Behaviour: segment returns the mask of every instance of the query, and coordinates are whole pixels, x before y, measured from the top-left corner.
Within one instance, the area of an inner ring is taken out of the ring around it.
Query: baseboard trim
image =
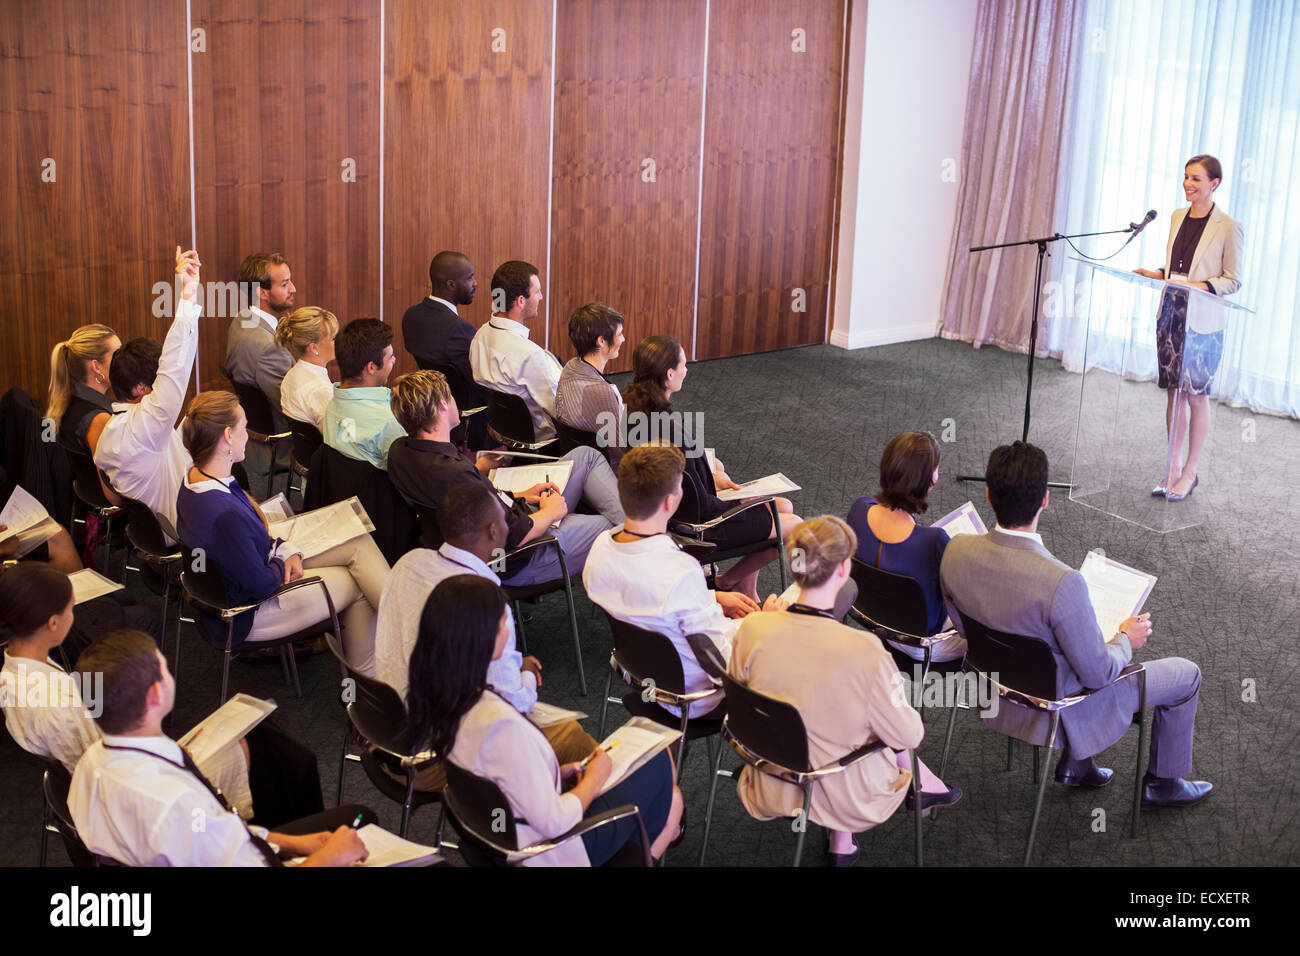
[[[855,331],[851,334],[837,328],[832,330],[829,339],[831,345],[848,350],[933,338],[937,333],[934,323],[915,323],[913,324]]]

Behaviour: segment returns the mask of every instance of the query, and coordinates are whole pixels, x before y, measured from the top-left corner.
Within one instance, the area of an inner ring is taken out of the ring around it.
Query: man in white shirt
[[[238,279],[242,296],[251,288],[256,288],[257,301],[249,303],[231,323],[227,334],[226,357],[223,370],[234,382],[258,388],[268,398],[276,433],[288,430],[281,409],[281,382],[293,364],[291,353],[277,345],[275,339],[280,317],[292,309],[296,292],[287,262],[280,253],[256,253],[246,257],[241,264]]]
[[[740,618],[761,608],[740,592],[710,591],[702,568],[697,560],[680,550],[668,533],[668,523],[681,501],[685,460],[681,450],[671,445],[649,444],[630,449],[620,463],[618,478],[619,497],[626,515],[625,527],[604,532],[594,542],[583,571],[583,583],[589,598],[616,619],[669,637],[679,654],[688,695],[718,686],[699,665],[686,637],[693,634],[705,634],[728,660]],[[720,688],[715,694],[691,704],[691,715],[706,716],[724,701]],[[780,610],[786,603],[771,595],[761,609]]]
[[[198,297],[200,263],[197,252],[176,249],[176,273],[182,276],[182,293],[176,315],[160,350],[155,342],[144,337],[131,340],[118,351],[109,375],[115,392],[128,407],[119,414],[102,413],[93,420],[86,437],[96,465],[106,473],[112,492],[144,502],[158,517],[170,541],[175,541],[176,499],[191,458],[184,447],[177,427],[197,349],[200,308]]]
[[[555,438],[554,418],[556,393],[562,368],[558,360],[543,348],[529,339],[530,330],[524,323],[536,320],[543,297],[537,267],[523,261],[511,260],[498,267],[492,278],[493,314],[488,323],[478,329],[470,346],[470,361],[475,380],[479,385],[521,397],[531,410],[536,442],[547,442]]]
[[[403,556],[393,568],[381,598],[376,633],[376,677],[396,689],[403,698],[407,696],[409,660],[418,638],[421,615],[430,594],[444,579],[471,573],[500,585],[500,579],[488,562],[504,555],[508,529],[503,508],[493,492],[479,485],[457,485],[449,489],[441,498],[439,527],[446,539],[439,549],[418,548]],[[513,618],[504,652],[489,665],[488,685],[521,714],[527,715],[534,710],[542,682],[540,662],[534,656],[524,657],[517,649]],[[598,745],[573,719],[541,728],[562,764],[581,761]],[[442,768],[435,768],[438,781],[416,780],[420,789],[441,789]]]
[[[247,866],[276,865],[277,853],[307,858],[303,865],[323,866],[344,865],[367,857],[366,848],[349,822],[375,820],[372,812],[356,806],[346,806],[301,820],[272,832],[247,826],[199,772],[182,748],[162,732],[161,722],[173,707],[175,683],[151,638],[137,631],[115,631],[83,653],[80,666],[104,676],[103,710],[97,720],[105,737],[88,748],[73,773],[68,804],[79,837],[90,851],[132,866]]]

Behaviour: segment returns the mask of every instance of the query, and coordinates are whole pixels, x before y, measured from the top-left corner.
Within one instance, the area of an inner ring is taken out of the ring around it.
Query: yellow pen
[[[623,741],[616,741],[605,747],[601,748],[604,752],[608,752],[620,745]],[[584,771],[592,758],[589,757],[580,762],[579,767],[579,772]]]

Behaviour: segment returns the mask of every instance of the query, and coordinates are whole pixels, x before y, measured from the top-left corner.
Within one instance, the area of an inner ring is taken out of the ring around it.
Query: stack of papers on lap
[[[527,717],[536,727],[545,728],[571,720],[580,720],[588,715],[584,712],[569,710],[550,704],[541,701],[537,701]]]
[[[1089,552],[1080,569],[1088,586],[1089,594],[1101,632],[1108,643],[1115,639],[1120,625],[1124,620],[1139,613],[1156,582],[1156,577],[1107,558],[1096,552]]]
[[[87,568],[76,572],[68,576],[74,590],[74,604],[80,604],[106,594],[123,589],[124,586],[105,577],[92,569]]]
[[[634,718],[603,740],[600,746],[605,749],[617,742],[618,746],[608,750],[612,765],[611,773],[600,793],[606,793],[678,739],[681,734],[646,718]]]
[[[972,503],[968,501],[957,509],[934,522],[933,527],[942,528],[951,538],[961,534],[987,534],[987,529]]]
[[[374,526],[358,498],[354,497],[284,520],[270,522],[270,533],[273,538],[281,538],[302,552],[304,559],[309,559],[361,535],[374,531]]]
[[[562,494],[565,489],[573,468],[573,462],[569,460],[557,460],[549,463],[497,468],[490,473],[490,479],[498,490],[519,494],[531,487],[549,481],[558,486]]]
[[[44,506],[21,486],[16,486],[0,514],[0,525],[6,526],[6,531],[0,535],[0,541],[17,537],[19,547],[14,557],[23,557],[61,531],[61,526],[50,517]]]
[[[771,475],[742,484],[738,488],[719,492],[717,496],[720,500],[729,501],[737,501],[753,497],[768,496],[775,496],[801,490],[801,486],[794,483],[782,473]]]
[[[358,829],[357,833],[369,854],[366,860],[351,864],[361,867],[410,867],[431,865],[441,861],[436,848],[408,841],[374,824],[368,824]]]
[[[240,693],[229,699],[220,707],[178,740],[178,744],[187,749],[195,763],[201,766],[227,746],[241,739],[277,708],[275,703]]]
[[[278,522],[293,517],[294,513],[283,493],[277,493],[275,496],[259,504],[260,509],[269,522]]]

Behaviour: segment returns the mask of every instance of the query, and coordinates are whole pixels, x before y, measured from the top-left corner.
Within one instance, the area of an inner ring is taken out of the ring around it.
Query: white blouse
[[[288,418],[311,424],[320,430],[326,407],[334,396],[334,385],[330,380],[327,368],[299,359],[293,365],[285,375],[281,384],[281,410]]]

